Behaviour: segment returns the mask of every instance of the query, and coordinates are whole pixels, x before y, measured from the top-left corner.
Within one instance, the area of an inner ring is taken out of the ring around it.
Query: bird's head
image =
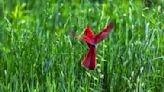
[[[87,26],[86,31],[85,29],[84,34],[88,37],[93,37],[94,35],[94,34],[91,29],[90,26]]]

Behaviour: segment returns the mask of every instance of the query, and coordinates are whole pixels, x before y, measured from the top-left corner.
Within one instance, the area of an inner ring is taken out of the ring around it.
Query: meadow
[[[164,92],[164,0],[89,0],[23,0],[0,0],[0,92]],[[88,50],[84,42],[74,38],[69,35],[72,30],[81,36],[89,24],[95,34],[101,32],[111,21],[115,21],[115,27],[106,39],[98,45],[97,52],[97,68],[92,71],[88,70],[81,66],[81,62],[85,56]]]

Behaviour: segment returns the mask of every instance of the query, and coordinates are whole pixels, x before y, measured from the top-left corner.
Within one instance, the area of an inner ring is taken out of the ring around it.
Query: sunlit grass
[[[139,0],[133,1],[122,1],[118,0],[100,1],[80,1],[73,2],[50,0],[31,1],[25,0],[0,0],[0,92],[9,92],[7,91],[22,92],[41,92],[62,92],[66,91],[71,92],[77,91],[84,92],[92,92],[109,91],[113,92],[140,91],[160,92],[164,91],[164,24],[164,1],[162,0],[147,2],[150,0],[140,1]],[[114,30],[110,34],[108,38],[99,44],[97,52],[97,69],[93,71],[89,71],[81,66],[81,62],[87,52],[86,45],[85,43],[69,36],[69,31],[76,31],[77,33],[82,35],[87,25],[90,25],[96,35],[99,32],[112,21],[116,23]]]

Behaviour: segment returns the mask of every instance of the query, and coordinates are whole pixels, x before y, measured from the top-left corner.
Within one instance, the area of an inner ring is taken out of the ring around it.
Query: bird
[[[94,34],[90,27],[91,26],[87,26],[87,27],[84,32],[85,36],[81,36],[76,34],[75,32],[71,32],[71,35],[76,38],[83,40],[85,43],[86,41],[87,46],[89,49],[87,54],[83,60],[82,59],[81,65],[86,68],[90,70],[95,70],[96,68],[96,52],[98,43],[105,39],[106,37],[107,39],[107,37],[112,30],[114,26],[114,24],[112,21],[108,26],[99,33],[96,35]]]

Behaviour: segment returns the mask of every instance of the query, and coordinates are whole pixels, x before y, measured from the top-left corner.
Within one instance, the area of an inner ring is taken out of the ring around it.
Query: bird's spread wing
[[[110,23],[104,30],[97,35],[95,37],[95,43],[98,43],[108,36],[108,34],[112,31],[113,27],[113,23]]]
[[[80,36],[75,33],[76,32],[71,32],[71,35],[76,38],[80,39],[90,44],[94,44],[94,39],[86,36],[87,37]]]

